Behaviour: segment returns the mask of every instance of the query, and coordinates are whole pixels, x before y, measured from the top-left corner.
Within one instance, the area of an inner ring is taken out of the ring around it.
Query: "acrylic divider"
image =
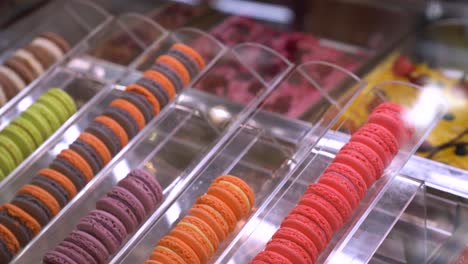
[[[351,117],[357,113],[361,114],[366,106],[369,111],[375,107],[381,102],[392,101],[404,105],[408,112],[404,120],[415,128],[414,134],[409,143],[401,148],[397,156],[386,170],[383,175],[368,191],[365,197],[354,211],[349,221],[339,230],[335,234],[328,246],[318,259],[316,263],[331,262],[334,257],[339,255],[348,244],[351,238],[358,239],[360,243],[354,243],[362,250],[368,250],[373,253],[377,245],[371,245],[355,236],[357,231],[378,201],[386,202],[381,199],[390,182],[415,151],[425,136],[442,116],[445,110],[443,99],[439,97],[435,97],[432,90],[420,88],[407,83],[395,82],[383,82],[361,96],[347,109]],[[258,212],[259,217],[250,222],[244,235],[234,247],[232,254],[223,259],[223,263],[245,263],[251,260],[256,254],[262,250],[289,211],[293,208],[304,192],[309,184],[315,182],[320,176],[322,172],[331,162],[339,147],[332,152],[328,151],[337,144],[334,139],[324,138],[311,153],[311,158],[307,159],[306,163],[302,164],[296,172],[298,176],[292,181],[285,185],[284,192],[279,195],[266,206],[264,212]],[[389,100],[384,97],[380,89],[383,88],[406,89],[408,97]],[[338,126],[345,130],[349,120],[345,119]],[[431,105],[432,112],[427,110],[427,104]],[[381,223],[382,226],[390,225],[391,223]],[[415,185],[414,191],[420,185]],[[344,143],[338,141],[339,146]],[[401,203],[407,204],[408,200]],[[392,196],[383,196],[392,198]]]
[[[192,101],[183,91],[178,97],[163,109],[159,115],[135,138],[77,195],[31,242],[15,259],[18,263],[32,259],[40,260],[47,250],[52,248],[62,240],[75,226],[80,218],[95,207],[96,200],[103,195],[132,169],[140,165],[149,164],[151,159],[156,159],[165,153],[171,153],[173,145],[172,138],[179,133],[189,133],[195,138],[211,137],[204,148],[194,154],[183,168],[173,165],[173,169],[178,169],[177,174],[169,174],[165,180],[161,178],[161,183],[166,190],[165,194],[169,196],[158,210],[164,210],[178,194],[186,182],[190,181],[190,175],[184,177],[182,173],[188,165],[200,163],[210,150],[216,146],[221,145],[228,139],[240,122],[251,113],[265,96],[254,97],[249,104],[241,109],[232,120],[231,124],[214,131],[204,116],[199,113],[203,111],[202,105],[185,104]],[[244,55],[238,53],[240,49],[234,48],[225,52],[220,59],[235,64],[241,65],[246,71],[255,69],[255,65],[244,65],[237,60]],[[291,65],[284,60],[284,67],[278,74],[283,77],[289,72]],[[272,51],[262,46],[259,52],[265,52],[272,56],[276,56]],[[254,79],[262,75],[256,74],[251,75],[252,80],[261,83],[266,82],[263,78],[259,80]],[[200,129],[199,133],[191,128],[198,126],[209,129],[209,133]],[[265,93],[272,91],[273,87],[264,88]],[[207,71],[205,77],[210,75],[212,71]],[[167,187],[168,181],[172,181],[174,183]],[[136,232],[144,232],[144,227]]]
[[[102,98],[106,96],[111,91],[112,87],[103,83],[89,78],[66,69],[56,68],[51,74],[44,79],[25,97],[19,102],[15,108],[11,108],[4,116],[2,122],[2,127],[6,126],[12,119],[18,116],[39,98],[44,93],[52,87],[63,89],[73,98],[77,105],[77,112],[72,116],[58,129],[40,146],[13,171],[5,178],[0,183],[0,191],[2,194],[0,197],[0,205],[10,201],[20,187],[27,183],[35,176],[35,172],[39,169],[46,166],[46,161],[42,162],[44,156],[50,156],[59,153],[54,151],[57,143],[61,148],[65,148],[58,143],[60,138],[66,137],[71,142],[72,138],[68,135],[75,135],[76,129],[76,123],[80,123],[82,119],[85,119],[96,105],[102,103]],[[50,158],[45,160],[51,160],[51,156]]]
[[[47,69],[37,78],[16,95],[4,105],[0,109],[0,118],[8,110],[16,105],[27,95],[34,89],[41,80],[52,73],[54,69],[75,52],[82,42],[86,42],[86,40],[102,29],[112,18],[108,13],[97,5],[89,1],[72,0],[70,1],[64,1],[58,5],[57,10],[52,17],[44,17],[44,21],[34,27],[28,28],[28,32],[22,38],[15,41],[15,44],[10,47],[0,55],[0,62],[2,63],[10,57],[16,50],[26,46],[36,37],[43,32],[53,32],[57,33],[69,42],[71,49],[62,59]]]
[[[66,66],[75,71],[85,73],[91,76],[113,83],[117,82],[121,77],[128,74],[131,65],[133,61],[138,59],[144,52],[166,38],[168,32],[158,24],[145,16],[135,13],[127,13],[117,17],[86,42],[83,42],[67,63]]]
[[[219,175],[230,174],[240,177],[250,185],[256,194],[256,203],[250,217],[254,217],[262,204],[275,196],[304,155],[304,147],[311,149],[334,122],[338,115],[352,100],[347,101],[329,97],[321,88],[321,79],[313,79],[310,73],[328,68],[327,70],[340,72],[343,79],[354,81],[350,89],[357,93],[363,86],[360,79],[345,70],[331,64],[320,62],[312,62],[300,66],[287,78],[281,81],[278,87],[267,97],[251,117],[242,123],[228,142],[204,163],[199,164],[198,173],[193,173],[192,180],[182,193],[163,215],[157,213],[150,218],[149,230],[134,237],[120,253],[113,259],[112,263],[127,263],[136,262],[141,263],[148,258],[158,239],[167,234],[180,218],[184,216],[197,198],[205,192],[212,181]],[[306,90],[317,99],[325,100],[314,100],[322,104],[314,119],[309,122],[290,119],[280,113],[276,113],[270,109],[271,102],[292,88],[288,85],[292,82],[303,84],[302,89]],[[234,103],[223,103],[219,98],[205,98],[200,96],[202,102],[209,101],[209,111],[213,124],[222,124],[222,118],[227,118],[238,111],[241,105]],[[186,151],[197,152],[200,147],[199,143],[188,135],[182,135],[175,138],[180,146]],[[236,239],[236,233],[241,231],[247,219],[237,225],[236,229],[219,248],[216,255],[211,259],[216,259],[230,243]],[[156,167],[152,162],[149,168]]]

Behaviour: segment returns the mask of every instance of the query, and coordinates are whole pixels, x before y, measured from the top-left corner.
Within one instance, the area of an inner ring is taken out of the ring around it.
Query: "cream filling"
[[[42,37],[37,37],[39,38],[35,38],[32,42],[32,45],[35,45],[41,47],[45,49],[51,53],[55,59],[55,61],[59,61],[64,55],[64,54],[60,48],[53,42],[47,39]]]
[[[20,49],[16,51],[14,55],[27,61],[28,63],[33,69],[38,76],[42,74],[44,71],[44,69],[40,63],[34,56],[33,54],[28,51],[23,49]]]
[[[186,222],[180,222],[179,225],[183,225],[188,227],[192,229],[196,232],[201,235],[208,244],[210,246],[211,252],[211,256],[215,251],[214,246],[213,246],[208,237],[204,234],[202,230],[201,230],[196,226],[193,224]]]
[[[186,263],[177,253],[169,248],[163,246],[159,246],[159,245],[155,247],[155,250],[157,250],[169,252],[178,257],[181,262]]]
[[[0,84],[0,107],[4,105],[7,101],[7,98],[2,86]]]
[[[252,208],[252,205],[251,205],[247,195],[243,192],[241,188],[240,188],[234,184],[230,182],[223,180],[221,180],[220,183],[223,183],[228,185],[234,188],[242,197],[248,206],[249,210]]]
[[[0,73],[3,73],[7,78],[13,82],[19,92],[21,90],[26,86],[26,83],[12,70],[2,65],[0,65]]]

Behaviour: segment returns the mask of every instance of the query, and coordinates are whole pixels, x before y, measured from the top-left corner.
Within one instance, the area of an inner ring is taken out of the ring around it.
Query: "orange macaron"
[[[176,89],[172,82],[164,75],[159,72],[152,70],[148,70],[144,72],[144,76],[151,79],[156,82],[160,84],[166,92],[169,98],[169,100],[172,100],[176,95]]]
[[[135,92],[145,97],[148,102],[152,105],[155,115],[159,114],[161,107],[159,102],[155,96],[152,93],[142,86],[137,84],[131,84],[126,87],[126,91],[130,91]]]
[[[55,170],[49,168],[45,168],[40,170],[37,174],[48,178],[56,182],[64,188],[70,197],[71,198],[72,198],[76,195],[77,191],[76,187],[70,179],[61,173]]]
[[[215,196],[208,194],[206,194],[201,196],[197,199],[196,204],[203,204],[207,205],[211,207],[220,213],[226,221],[228,225],[229,229],[229,233],[233,231],[237,223],[236,217],[234,213],[227,204]]]
[[[156,246],[152,253],[150,257],[151,260],[156,261],[163,264],[186,264],[184,260],[175,252],[171,249],[166,247],[160,246]]]
[[[13,233],[7,228],[4,225],[0,224],[0,237],[3,238],[4,242],[11,253],[15,254],[19,251],[20,247],[20,243],[19,242]]]
[[[64,149],[56,156],[62,158],[63,158],[69,162],[79,170],[85,177],[87,182],[89,182],[94,176],[91,166],[86,162],[84,158],[79,155],[78,153],[73,150],[69,149]]]
[[[171,46],[171,49],[175,49],[180,51],[184,53],[189,56],[195,60],[200,71],[201,70],[205,67],[205,62],[202,56],[196,51],[192,48],[184,44],[180,43],[176,43]]]
[[[100,123],[106,126],[111,129],[118,138],[122,147],[122,148],[127,145],[129,140],[124,128],[117,122],[111,118],[101,115],[97,117],[96,116],[95,121]]]
[[[139,130],[143,129],[146,124],[144,116],[140,110],[134,105],[128,101],[124,99],[116,99],[111,102],[110,106],[113,106],[121,109],[129,113],[135,121],[139,129]]]
[[[31,232],[34,236],[38,234],[41,230],[41,225],[30,215],[18,207],[10,203],[7,203],[0,206],[0,210],[5,210],[9,216],[10,216],[16,219],[26,226]]]
[[[219,241],[223,241],[227,237],[229,233],[229,228],[228,224],[221,214],[216,210],[208,205],[202,204],[196,204],[192,206],[188,214],[199,218],[205,222],[212,227],[215,232],[217,236]]]
[[[163,247],[168,248],[173,251],[179,256],[183,259],[184,263],[197,264],[201,264],[200,260],[195,252],[187,245],[181,240],[175,237],[168,235],[169,236],[165,236],[158,242],[158,246],[162,246]]]
[[[31,184],[27,184],[20,188],[18,192],[20,194],[28,194],[34,197],[40,201],[46,206],[52,214],[52,216],[53,216],[57,215],[61,208],[57,200],[49,193],[43,189],[37,186]]]
[[[189,84],[191,77],[190,79],[190,74],[186,68],[183,64],[173,57],[168,55],[162,55],[156,59],[156,62],[165,64],[174,69],[181,78],[184,85],[185,87]]]
[[[79,136],[79,139],[93,147],[93,149],[97,152],[103,163],[105,166],[112,158],[112,156],[109,149],[107,147],[99,138],[90,133],[86,132],[82,132]]]
[[[197,255],[201,262],[201,263],[205,263],[209,258],[212,254],[213,250],[210,244],[201,232],[192,226],[187,225],[183,224],[179,224],[174,228],[173,228],[169,235],[177,238],[181,240],[194,250]]]

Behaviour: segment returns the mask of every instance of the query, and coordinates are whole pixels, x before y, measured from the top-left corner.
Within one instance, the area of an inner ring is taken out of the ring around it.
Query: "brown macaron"
[[[69,42],[64,39],[63,37],[56,33],[52,32],[45,32],[40,34],[40,37],[43,37],[53,42],[58,46],[60,47],[60,48],[63,52],[64,53],[68,52],[71,48]]]
[[[13,57],[8,59],[5,63],[6,66],[13,70],[21,77],[23,81],[27,84],[31,83],[35,78],[35,74],[33,70],[29,68],[27,64],[23,61],[16,57]]]

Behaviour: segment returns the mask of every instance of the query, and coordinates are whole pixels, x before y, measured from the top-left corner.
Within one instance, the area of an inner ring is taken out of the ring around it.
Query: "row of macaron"
[[[32,40],[27,46],[14,51],[12,55],[0,66],[0,107],[10,100],[30,83],[36,79],[51,66],[62,59],[70,49],[70,45],[63,37],[56,33],[52,32],[44,32]]]
[[[39,99],[17,117],[10,122],[5,128],[0,131],[0,180],[2,180],[7,176],[58,129],[67,120],[76,112],[77,108],[73,98],[64,91],[57,88],[52,88],[38,98]]]
[[[129,235],[133,233],[154,210],[163,199],[162,190],[157,178],[143,170],[136,169],[132,171],[106,194],[95,202],[95,209],[89,212],[86,216],[82,217],[72,232],[53,249],[48,251],[43,258],[43,263],[50,264],[90,264],[105,263],[120,247]]]
[[[139,80],[127,86],[121,96],[114,100],[106,107],[101,115],[97,116],[70,146],[59,153],[47,168],[39,170],[31,182],[21,188],[11,202],[0,206],[0,229],[9,230],[18,240],[20,247],[13,247],[5,232],[0,232],[0,263],[7,263],[26,245],[39,233],[41,229],[51,221],[69,201],[93,179],[129,141],[143,129],[178,92],[177,86],[171,79],[184,79],[179,73],[182,67],[187,73],[189,66],[174,56],[169,63],[159,61],[164,71],[153,68],[145,72]],[[197,67],[203,65],[203,58],[194,50],[188,46],[181,44],[174,44],[167,54],[170,54],[174,49],[188,61]],[[186,84],[190,79],[181,83]]]
[[[224,175],[215,179],[209,187],[206,193],[197,198],[195,203],[188,212],[188,214],[181,219],[170,232],[158,241],[150,257],[144,264],[200,264],[207,263],[216,252],[219,246],[234,230],[238,222],[248,215],[253,207],[255,202],[255,196],[253,191],[249,185],[239,178],[231,175]]]
[[[411,128],[404,122],[402,106],[391,103],[382,103],[373,110],[365,124],[353,134],[349,142],[342,147],[320,177],[318,182],[310,184],[298,203],[281,222],[280,227],[274,234],[263,251],[256,255],[250,263],[255,264],[310,264],[315,262],[320,254],[327,246],[334,234],[350,217],[352,213],[373,183],[381,177],[385,169],[396,155],[401,145],[405,143],[411,135]]]

